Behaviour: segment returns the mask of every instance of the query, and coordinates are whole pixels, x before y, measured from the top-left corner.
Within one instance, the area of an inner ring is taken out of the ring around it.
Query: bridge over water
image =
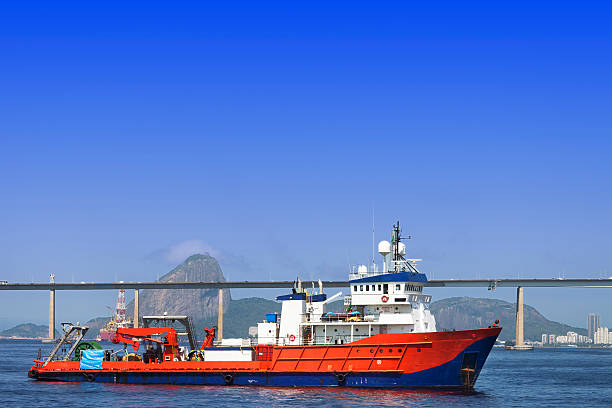
[[[139,290],[144,289],[219,289],[219,338],[222,338],[222,289],[241,288],[292,288],[295,281],[234,281],[230,282],[118,282],[96,283],[92,282],[70,283],[11,283],[1,282],[0,291],[18,291],[44,290],[50,292],[49,323],[49,338],[53,340],[55,333],[55,291],[60,290],[105,290],[134,289],[134,317],[135,327],[138,327],[139,315]],[[612,278],[610,279],[490,279],[468,280],[430,280],[424,285],[428,287],[459,287],[463,288],[478,287],[486,287],[491,290],[500,287],[517,287],[516,323],[516,346],[524,345],[523,292],[523,287],[545,287],[552,288],[569,287],[592,288],[612,288]],[[340,288],[349,286],[349,281],[322,281],[324,287]],[[319,281],[302,281],[303,286],[317,285]]]

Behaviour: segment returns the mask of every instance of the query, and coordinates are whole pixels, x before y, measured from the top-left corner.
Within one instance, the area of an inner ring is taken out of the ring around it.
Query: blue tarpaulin
[[[104,350],[84,350],[81,352],[80,369],[85,370],[102,370],[102,364],[104,357]]]

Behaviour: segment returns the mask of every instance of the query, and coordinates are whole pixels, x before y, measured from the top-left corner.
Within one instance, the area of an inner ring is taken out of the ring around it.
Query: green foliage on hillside
[[[0,336],[5,337],[11,337],[34,338],[48,338],[48,325],[38,325],[31,323],[24,323],[26,324],[21,324],[9,329],[0,332]],[[58,332],[56,329],[56,337],[58,336]]]
[[[515,339],[516,321],[516,304],[496,299],[460,297],[452,297],[431,303],[431,309],[436,319],[438,330],[449,329],[463,330],[490,326],[498,317],[503,330],[500,336],[501,340]],[[586,335],[586,329],[574,327],[565,324],[552,321],[547,319],[534,308],[528,305],[524,305],[524,318],[525,338],[531,340],[540,340],[543,333],[547,333],[559,335],[564,335],[569,331],[573,331],[579,334]]]

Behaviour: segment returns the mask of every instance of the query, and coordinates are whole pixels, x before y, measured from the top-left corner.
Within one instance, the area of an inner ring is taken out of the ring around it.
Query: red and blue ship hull
[[[101,370],[81,370],[78,361],[52,361],[45,365],[42,361],[36,361],[29,373],[30,377],[38,380],[135,384],[234,385],[243,386],[323,386],[417,388],[472,388],[500,332],[500,326],[485,329],[424,333],[382,334],[342,345],[282,346],[268,346],[262,345],[253,347],[253,361],[172,361],[145,364],[141,361],[104,361]]]

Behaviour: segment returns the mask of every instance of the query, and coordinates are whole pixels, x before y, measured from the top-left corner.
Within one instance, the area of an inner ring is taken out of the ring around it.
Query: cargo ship
[[[501,330],[498,320],[485,328],[456,331],[438,330],[430,308],[431,296],[423,293],[427,280],[426,275],[417,270],[417,259],[407,259],[398,222],[393,228],[390,241],[380,241],[378,249],[383,258],[382,267],[362,265],[352,270],[349,277],[350,295],[345,296],[342,311],[327,311],[327,306],[343,294],[327,296],[320,281],[318,287],[304,288],[298,279],[290,292],[275,298],[282,304],[280,316],[269,312],[251,333],[251,338],[215,340],[215,329],[205,329],[206,337],[200,346],[196,341],[190,320],[183,316],[144,316],[144,328],[117,328],[112,342],[123,345],[123,351],[103,350],[83,340],[87,327],[67,324],[64,328],[64,335],[49,356],[37,359],[27,375],[35,380],[145,384],[234,385],[243,386],[317,386],[472,389]],[[165,323],[182,321],[190,345],[180,346],[178,330]],[[67,351],[60,355],[62,347]]]
[[[111,342],[118,328],[128,328],[132,326],[132,322],[126,315],[127,308],[125,301],[125,290],[120,288],[118,295],[114,314],[104,327],[100,330],[96,341],[106,341]]]

